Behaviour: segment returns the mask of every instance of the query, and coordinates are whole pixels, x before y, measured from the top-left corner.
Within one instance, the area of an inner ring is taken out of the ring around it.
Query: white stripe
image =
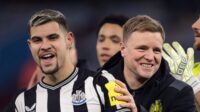
[[[96,85],[97,91],[100,97],[100,99],[103,104],[104,106],[105,104],[105,99],[104,94],[100,86],[98,85]]]
[[[66,80],[59,84],[55,86],[51,86],[46,84],[41,81],[40,82],[41,86],[44,86],[42,87],[47,88],[53,90],[57,89],[68,83],[70,83],[71,80],[76,76],[77,76],[77,75],[79,68],[76,67],[74,72],[70,75],[71,76],[66,79]]]
[[[36,95],[36,112],[48,112],[47,107],[47,103],[48,99],[46,98],[48,98],[48,94],[47,89],[46,89],[42,87],[38,84],[37,86]]]
[[[106,70],[102,70],[102,74],[101,75],[106,78],[109,80],[107,81],[114,81],[115,80],[114,76],[107,71]]]
[[[60,93],[60,100],[61,112],[74,112],[72,101],[72,94],[71,96],[72,93],[74,82],[77,80],[78,76],[77,74],[76,77],[69,83],[61,88]]]
[[[85,81],[85,89],[86,99],[87,109],[88,107],[88,112],[101,112],[101,108],[99,100],[97,94],[93,85],[93,77],[88,77]]]
[[[19,95],[18,96],[16,99],[15,103],[17,110],[16,112],[25,112],[25,105],[24,92]]]

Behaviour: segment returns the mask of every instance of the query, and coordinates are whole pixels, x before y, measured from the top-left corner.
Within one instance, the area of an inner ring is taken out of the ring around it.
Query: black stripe
[[[72,93],[73,94],[71,95],[76,97],[72,97],[73,109],[74,107],[74,112],[86,112],[88,111],[87,107],[86,100],[82,98],[80,98],[81,96],[79,95],[83,94],[81,95],[85,95],[85,84],[84,82],[86,77],[85,77],[87,74],[87,72],[85,72],[80,69],[79,69],[78,73],[78,77],[74,84]],[[77,101],[77,103],[73,102],[73,101]]]
[[[98,70],[96,74],[95,75],[93,83],[93,85],[97,94],[98,98],[100,103],[101,109],[103,112],[105,111],[105,108],[103,102],[102,102],[99,94],[97,90],[97,85],[101,86],[102,87],[101,84],[102,86],[102,83],[100,84],[98,79],[101,79],[98,77],[101,77],[101,70]],[[101,88],[101,89],[102,89],[103,88]]]
[[[54,90],[52,90],[48,89],[48,112],[60,112],[60,89]]]
[[[30,91],[25,91],[24,95],[25,99],[25,106],[27,106],[30,110],[35,103],[36,105],[36,90],[37,86],[34,86],[34,87],[29,90]],[[32,110],[32,111],[36,110],[36,107]],[[26,112],[28,111],[26,110],[25,110]]]

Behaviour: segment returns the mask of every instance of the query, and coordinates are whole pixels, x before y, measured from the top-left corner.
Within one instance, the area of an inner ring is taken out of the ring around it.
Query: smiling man
[[[123,40],[121,44],[121,50],[115,55],[100,69],[99,76],[95,78],[95,82],[101,85],[102,89],[98,91],[104,91],[101,93],[108,93],[111,91],[103,86],[110,83],[113,79],[113,77],[121,81],[125,84],[129,91],[132,95],[134,99],[127,101],[129,106],[135,102],[137,107],[137,111],[148,112],[194,112],[195,110],[194,95],[191,87],[185,83],[176,79],[170,74],[165,61],[162,58],[162,54],[163,44],[165,39],[165,35],[164,30],[160,23],[148,16],[144,15],[140,15],[130,19],[124,24],[123,29]],[[111,107],[112,109],[121,107],[126,106],[122,104],[113,104],[113,100],[108,100],[111,96],[104,94],[105,98],[105,102],[110,102],[110,105],[115,105]],[[127,97],[116,96],[116,100],[126,99]],[[116,89],[116,91],[124,91],[126,90],[120,89]],[[104,96],[100,94],[99,96]],[[135,108],[132,108],[133,111]]]
[[[28,45],[35,61],[40,72],[42,77],[39,83],[33,87],[27,90],[20,93],[11,104],[7,108],[6,112],[69,112],[105,112],[102,110],[106,109],[110,112],[109,107],[104,107],[100,104],[100,100],[93,85],[93,80],[95,72],[80,68],[75,66],[75,64],[72,60],[72,48],[74,48],[74,40],[73,33],[69,31],[68,24],[65,19],[65,16],[61,12],[54,10],[49,9],[45,9],[35,13],[31,18],[28,25],[29,29],[30,38],[28,40]],[[122,96],[125,96],[132,100],[132,96],[128,94]],[[116,108],[115,111],[119,111]],[[135,110],[131,112],[136,112]],[[121,92],[122,94],[125,92]]]
[[[66,23],[65,16],[61,12],[54,10],[49,9],[45,9],[35,13],[30,19],[28,24],[30,37],[28,40],[28,45],[32,54],[33,58],[41,72],[43,76],[38,84],[33,87],[19,94],[16,98],[13,105],[8,108],[7,112],[43,112],[67,112],[65,111],[74,112],[88,112],[101,111],[98,98],[93,86],[92,86],[93,76],[94,72],[76,67],[71,58],[71,48],[74,47],[74,40],[73,33],[69,31],[68,23]]]

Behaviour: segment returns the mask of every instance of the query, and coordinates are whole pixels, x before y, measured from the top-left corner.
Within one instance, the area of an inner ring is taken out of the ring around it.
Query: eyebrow
[[[112,38],[119,38],[121,37],[115,34],[110,36]]]
[[[47,37],[55,36],[59,36],[58,35],[57,33],[52,33],[54,34],[47,35]]]
[[[59,34],[55,33],[53,33],[48,35],[45,37],[57,36]],[[43,38],[40,36],[32,36],[34,37],[30,37],[30,39],[35,38]]]
[[[32,40],[34,38],[42,38],[39,36],[34,36],[29,38]]]

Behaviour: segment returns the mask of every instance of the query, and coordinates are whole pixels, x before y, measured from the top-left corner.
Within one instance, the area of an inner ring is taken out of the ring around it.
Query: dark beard
[[[51,75],[57,72],[59,68],[57,64],[55,68],[56,69],[51,70],[53,71],[49,71],[45,72],[42,68],[40,65],[40,68],[42,72],[43,73],[47,75]]]
[[[196,50],[200,51],[200,44],[198,43],[196,44],[193,45],[193,46]]]

